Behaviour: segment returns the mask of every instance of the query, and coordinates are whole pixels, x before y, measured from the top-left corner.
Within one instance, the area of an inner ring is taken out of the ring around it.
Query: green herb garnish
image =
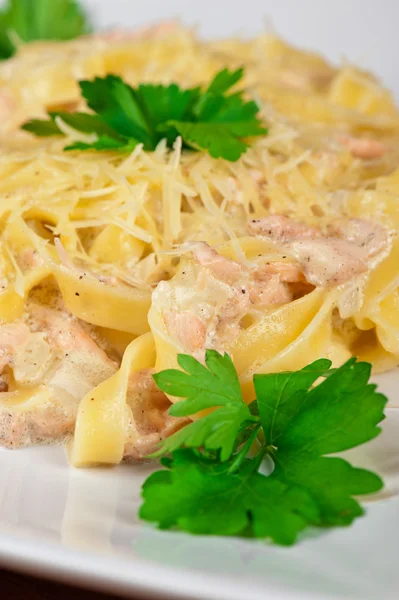
[[[242,92],[227,93],[243,77],[243,69],[232,71],[225,69],[217,74],[205,91],[199,88],[181,89],[177,84],[165,85],[142,84],[135,88],[131,87],[118,76],[110,75],[104,78],[96,78],[92,81],[81,81],[79,85],[88,106],[95,114],[77,113],[49,113],[49,120],[31,120],[22,128],[38,136],[62,135],[62,131],[57,124],[57,117],[79,132],[95,134],[96,140],[90,143],[77,142],[64,148],[68,150],[111,150],[130,151],[140,142],[146,151],[153,151],[163,138],[171,148],[179,134],[187,148],[208,151],[212,157],[235,161],[247,150],[249,137],[264,135],[267,131],[258,118],[259,108],[254,101],[244,99]]]
[[[13,55],[16,50],[13,39],[13,35],[25,42],[37,40],[69,40],[89,32],[90,28],[87,15],[79,3],[73,0],[8,0],[5,7],[0,11],[0,58],[5,59]]]
[[[374,439],[380,432],[378,425],[384,418],[385,396],[376,392],[376,386],[369,383],[371,365],[352,359],[338,369],[332,369],[330,360],[322,359],[299,371],[253,376],[257,399],[248,407],[243,401],[235,369],[230,357],[209,349],[206,354],[206,367],[190,356],[179,355],[178,362],[183,371],[167,370],[154,376],[157,386],[165,392],[186,399],[171,406],[170,415],[186,417],[215,406],[214,411],[198,419],[164,441],[157,454],[169,454],[160,461],[167,468],[151,475],[144,484],[142,493],[144,502],[140,510],[140,518],[156,523],[161,529],[176,528],[196,534],[241,535],[270,539],[281,545],[293,545],[301,531],[308,527],[347,526],[365,512],[354,496],[376,492],[384,486],[381,479],[372,472],[354,467],[342,458],[329,456]],[[274,467],[271,474],[265,475],[262,467],[269,463]],[[321,376],[324,381],[315,385]]]

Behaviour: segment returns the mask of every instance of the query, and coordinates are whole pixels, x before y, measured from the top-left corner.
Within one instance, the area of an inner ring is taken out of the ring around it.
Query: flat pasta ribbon
[[[127,439],[128,427],[134,427],[126,401],[130,375],[134,372],[153,367],[155,362],[155,347],[152,334],[147,333],[134,340],[125,351],[122,363],[118,372],[91,391],[82,399],[78,411],[74,438],[70,454],[70,461],[73,466],[79,467],[96,464],[119,464],[123,458],[125,444]]]

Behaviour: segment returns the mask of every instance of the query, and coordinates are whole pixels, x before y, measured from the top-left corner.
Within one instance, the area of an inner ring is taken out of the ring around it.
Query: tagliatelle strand
[[[152,333],[147,333],[133,341],[126,350],[119,371],[109,379],[103,382],[83,398],[79,406],[73,444],[70,456],[71,464],[78,467],[100,464],[118,464],[122,460],[129,427],[133,429],[133,437],[135,425],[129,414],[126,398],[130,375],[134,372],[153,367],[155,360],[155,354]]]

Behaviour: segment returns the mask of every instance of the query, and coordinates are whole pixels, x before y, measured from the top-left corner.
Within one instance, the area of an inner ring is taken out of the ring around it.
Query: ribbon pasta
[[[76,466],[85,466],[95,464],[118,464],[123,458],[125,444],[128,437],[137,439],[139,435],[126,403],[126,397],[130,373],[153,367],[155,360],[155,351],[152,334],[147,333],[133,341],[125,351],[121,366],[117,373],[88,393],[81,401],[77,416],[74,440],[71,452],[71,463]]]
[[[44,42],[22,46],[15,57],[0,65],[0,334],[0,444],[10,447],[68,439],[72,465],[116,464],[145,457],[159,440],[184,424],[167,416],[170,399],[155,388],[152,372],[177,367],[177,354],[190,353],[202,360],[207,346],[232,355],[246,401],[253,400],[252,374],[299,369],[318,357],[329,357],[337,366],[353,355],[370,361],[376,373],[399,364],[399,113],[392,98],[374,77],[350,66],[337,69],[315,54],[295,49],[274,36],[206,42],[195,39],[193,32],[175,24],[162,25],[141,33],[99,34],[64,43]],[[219,69],[245,66],[244,86],[259,104],[269,134],[253,142],[238,162],[232,163],[183,148],[180,139],[170,151],[162,141],[152,154],[137,146],[130,155],[114,152],[64,152],[65,141],[56,137],[39,139],[19,130],[23,121],[54,111],[85,111],[76,80],[117,73],[134,86],[147,80],[175,82],[184,87],[206,84]]]

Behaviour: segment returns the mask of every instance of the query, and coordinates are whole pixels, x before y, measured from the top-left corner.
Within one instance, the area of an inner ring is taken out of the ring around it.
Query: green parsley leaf
[[[73,121],[73,114],[66,118],[77,131],[97,134],[98,138],[92,143],[77,143],[67,146],[66,150],[76,149],[83,150],[108,150],[113,148],[123,151],[128,151],[139,143],[143,144],[145,150],[152,152],[164,137],[171,148],[180,134],[186,148],[208,151],[213,157],[236,161],[248,148],[248,138],[263,135],[267,133],[258,118],[259,109],[255,102],[243,100],[242,92],[226,95],[227,91],[243,77],[243,69],[231,72],[226,69],[218,73],[205,91],[195,88],[183,90],[175,84],[163,85],[144,84],[134,88],[115,75],[80,82],[80,88],[89,108],[94,112],[92,126],[80,116]],[[32,120],[24,125],[23,129],[39,136],[62,134],[52,124],[44,121]],[[103,123],[102,129],[99,122]]]
[[[225,123],[242,123],[241,128],[243,128],[245,123],[250,126],[252,131],[258,131],[259,135],[266,132],[261,125],[256,116],[259,110],[258,105],[253,101],[244,101],[240,93],[225,97],[213,97],[212,100],[209,100],[202,110],[198,122]],[[254,135],[246,130],[241,133],[244,136]]]
[[[331,366],[331,360],[321,359],[296,372],[285,372],[254,376],[254,383],[257,399],[257,403],[265,437],[268,444],[275,445],[280,434],[286,429],[292,418],[300,408],[310,388],[318,378],[324,375]]]
[[[307,491],[318,505],[320,512],[320,518],[311,524],[319,526],[348,526],[358,517],[364,515],[364,510],[354,496],[364,495],[374,493],[382,489],[383,483],[380,477],[367,470],[353,467],[344,459],[333,457],[316,457],[307,459],[303,454],[307,451],[303,448],[303,453],[298,458],[284,452],[278,453],[275,459],[275,469],[273,477],[287,484],[294,484]]]
[[[154,148],[154,136],[149,123],[145,115],[136,92],[118,76],[109,75],[105,78],[95,78],[94,81],[81,81],[79,85],[89,107],[94,111],[118,134],[126,139],[134,139],[144,144],[144,148],[149,150]]]
[[[264,433],[277,448],[274,458],[276,465],[275,476],[288,483],[294,482],[306,488],[319,503],[323,525],[347,525],[364,512],[353,496],[378,491],[383,484],[377,475],[361,469],[355,469],[344,460],[323,456],[352,448],[376,437],[380,432],[378,425],[384,418],[383,410],[387,399],[376,391],[376,385],[368,384],[372,366],[352,359],[311,390],[306,389],[321,373],[327,362],[319,361],[295,374],[281,374],[280,397],[284,408],[282,412],[264,412],[265,399],[270,397],[269,375],[259,375],[254,378]],[[278,374],[270,377],[274,390]],[[284,375],[287,379],[283,384]]]
[[[379,491],[383,485],[381,479],[372,472],[354,467],[343,458],[329,456],[373,439],[380,431],[378,425],[384,417],[383,410],[388,399],[376,392],[376,386],[369,384],[370,365],[352,359],[338,369],[332,369],[330,360],[321,359],[299,371],[253,376],[257,399],[244,411],[238,378],[230,358],[213,351],[206,351],[206,367],[190,356],[179,355],[179,366],[187,372],[171,370],[157,374],[155,378],[160,388],[172,395],[187,399],[172,406],[170,413],[178,416],[195,414],[207,408],[220,407],[195,421],[164,442],[160,452],[171,452],[171,458],[162,458],[162,463],[168,470],[155,472],[143,486],[143,504],[140,510],[141,518],[156,523],[162,528],[176,527],[194,533],[264,537],[285,545],[294,543],[300,531],[309,526],[346,526],[364,513],[355,496]],[[274,469],[269,476],[258,471],[265,457],[273,461]]]
[[[149,122],[154,130],[157,130],[159,126],[169,121],[178,120],[184,120],[190,117],[193,106],[197,102],[200,95],[200,88],[182,89],[177,84],[172,84],[167,86],[159,85],[146,84],[144,85],[139,85],[137,95]]]
[[[90,27],[87,15],[79,3],[74,0],[8,0],[5,7],[0,11],[0,58],[8,58],[14,54],[15,48],[10,36],[11,32],[15,33],[22,41],[28,42],[36,40],[69,40],[90,32]]]
[[[22,129],[35,135],[38,137],[42,137],[57,136],[63,134],[53,119],[33,119],[23,125]]]
[[[167,453],[171,453],[180,448],[204,448],[208,451],[220,451],[220,461],[227,461],[231,455],[234,448],[237,436],[243,424],[247,422],[251,416],[247,407],[244,402],[236,405],[220,408],[198,420],[193,422],[171,436],[164,441],[160,449],[151,456],[155,457]]]
[[[104,135],[117,138],[113,129],[106,124],[106,122],[96,115],[79,112],[74,113],[64,112],[52,112],[48,114],[55,123],[57,117],[70,127],[80,132],[89,134],[91,133],[95,133],[99,135]]]
[[[134,140],[124,141],[113,138],[106,135],[100,135],[97,141],[91,143],[79,142],[75,142],[72,144],[65,147],[65,150],[79,150],[83,151],[90,150],[112,151],[127,152],[132,152],[137,145],[137,142]]]
[[[244,70],[242,67],[234,71],[230,71],[226,68],[217,73],[206,91],[206,94],[221,95],[225,93],[237,83],[241,80],[244,74]]]
[[[119,137],[116,132],[104,121],[96,115],[84,113],[51,112],[48,120],[34,119],[24,124],[23,129],[32,133],[39,137],[53,136],[62,134],[61,130],[58,126],[56,120],[58,116],[68,126],[80,132],[90,134],[94,133],[98,135],[98,140],[92,144],[86,144],[81,142],[77,142],[65,148],[66,150],[73,149],[91,149],[97,147],[102,150],[107,149],[126,149],[126,145],[129,144],[129,148],[133,147],[130,141]]]
[[[358,362],[353,358],[346,363],[334,373],[309,391],[295,416],[282,432],[276,443],[287,451],[297,453],[300,447],[306,446],[307,454],[327,454],[339,452],[352,448],[376,437],[382,431],[378,425],[384,418],[383,410],[386,403],[386,397],[376,391],[376,385],[368,383],[371,372],[371,365],[363,362]]]
[[[234,448],[236,439],[244,423],[254,421],[248,406],[243,401],[239,382],[235,368],[228,354],[223,355],[209,349],[206,353],[206,367],[189,355],[178,355],[179,366],[187,372],[172,370],[166,370],[153,376],[160,390],[168,394],[187,398],[174,404],[169,411],[172,416],[190,416],[210,408],[219,407],[215,411],[192,423],[182,429],[165,440],[154,456],[171,452],[182,447],[198,448],[203,446],[208,451],[221,451],[221,461],[227,461]]]
[[[197,150],[208,150],[209,154],[214,158],[223,158],[233,162],[239,159],[242,154],[246,151],[248,145],[232,132],[231,127],[228,125],[213,123],[188,123],[173,121],[167,123],[174,127],[188,145]]]
[[[246,460],[244,467],[244,474],[228,474],[227,464],[219,464],[200,455],[192,450],[180,450],[174,453],[172,461],[166,463],[169,471],[158,471],[149,477],[143,487],[144,503],[141,508],[139,515],[142,519],[158,523],[161,530],[175,526],[184,531],[197,534],[230,535],[246,534],[261,538],[269,538],[280,544],[289,545],[294,542],[299,532],[305,528],[310,520],[318,520],[318,508],[306,491],[252,471],[252,461]]]
[[[230,357],[226,354],[222,355],[214,350],[206,350],[206,367],[191,356],[182,354],[178,356],[178,365],[187,372],[172,369],[163,371],[153,376],[160,389],[168,394],[186,398],[186,400],[173,405],[170,410],[170,414],[174,416],[188,416],[208,408],[243,402],[241,390],[237,374]]]
[[[199,96],[196,104],[194,107],[194,112],[200,121],[206,121],[211,119],[213,115],[218,113],[228,99],[224,94],[239,81],[242,79],[244,72],[243,67],[235,71],[229,71],[228,69],[224,69],[217,73],[204,93]]]

